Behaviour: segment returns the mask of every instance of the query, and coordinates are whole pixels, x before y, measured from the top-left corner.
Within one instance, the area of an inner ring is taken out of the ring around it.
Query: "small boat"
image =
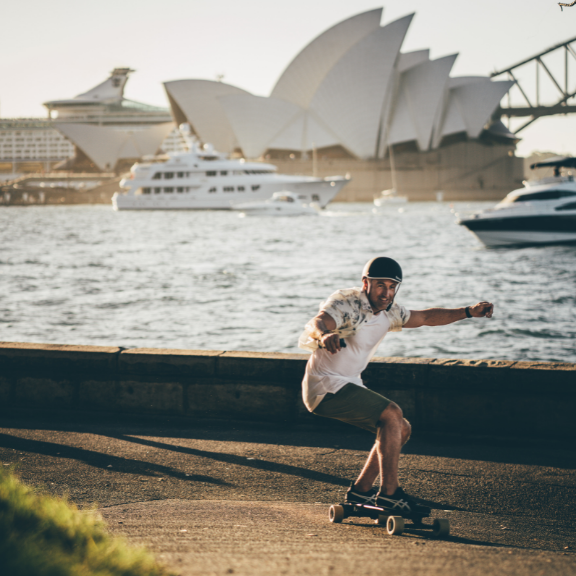
[[[398,195],[397,190],[393,188],[394,189],[385,190],[381,192],[380,196],[374,197],[374,202],[375,206],[380,207],[391,204],[403,204],[408,202],[408,197],[406,196]]]
[[[576,157],[557,157],[532,164],[531,169],[546,167],[554,167],[554,175],[540,180],[524,182],[524,188],[512,191],[495,207],[473,215],[457,222],[475,234],[487,247],[529,244],[551,244],[576,242],[576,183],[572,175],[561,175],[561,168],[576,168]]]
[[[281,191],[273,194],[272,197],[265,201],[236,204],[232,204],[232,209],[238,211],[244,216],[248,215],[253,216],[288,216],[315,215],[319,215],[320,206],[315,204],[304,204],[299,200],[298,195],[288,191]]]

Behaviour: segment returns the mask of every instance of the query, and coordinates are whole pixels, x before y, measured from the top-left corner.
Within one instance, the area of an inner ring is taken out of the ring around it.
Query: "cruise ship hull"
[[[301,202],[307,204],[315,202],[323,208],[330,202],[349,181],[345,178],[335,177],[336,178],[283,181],[279,179],[274,182],[261,182],[257,192],[247,191],[243,193],[239,192],[211,194],[205,185],[191,192],[183,194],[175,192],[168,194],[153,194],[115,193],[112,199],[113,210],[198,210],[202,209],[211,210],[230,210],[236,204],[241,202],[267,200],[276,192],[286,190],[297,194]]]

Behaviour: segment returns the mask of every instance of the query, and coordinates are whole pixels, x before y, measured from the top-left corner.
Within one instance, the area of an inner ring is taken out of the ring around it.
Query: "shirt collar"
[[[361,308],[365,311],[369,312],[373,314],[374,312],[364,289],[362,288],[360,294]]]

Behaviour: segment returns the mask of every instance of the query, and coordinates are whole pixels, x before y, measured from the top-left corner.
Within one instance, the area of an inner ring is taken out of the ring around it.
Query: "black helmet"
[[[390,279],[395,281],[401,283],[403,278],[401,266],[394,260],[387,257],[375,257],[365,264],[362,274],[362,278],[366,277],[370,279]]]

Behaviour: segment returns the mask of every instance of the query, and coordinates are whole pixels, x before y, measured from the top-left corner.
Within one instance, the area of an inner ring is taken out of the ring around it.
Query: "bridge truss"
[[[509,118],[516,117],[529,117],[529,119],[513,132],[517,134],[539,118],[545,116],[560,114],[576,113],[576,104],[568,102],[576,96],[576,88],[569,89],[569,64],[572,60],[576,61],[576,49],[571,45],[576,41],[575,37],[505,69],[491,73],[492,78],[505,75],[516,84],[511,90],[517,88],[520,95],[525,104],[512,106],[510,92],[508,94],[508,105],[498,107],[493,116],[498,119],[504,116]],[[542,90],[542,77],[547,78],[547,84],[552,86],[554,90],[551,103],[542,104],[541,100]],[[542,57],[555,54],[556,59],[563,52],[563,64],[560,71],[544,61]],[[528,73],[529,80],[525,79],[531,65],[535,78]],[[533,88],[528,87],[530,83]]]

